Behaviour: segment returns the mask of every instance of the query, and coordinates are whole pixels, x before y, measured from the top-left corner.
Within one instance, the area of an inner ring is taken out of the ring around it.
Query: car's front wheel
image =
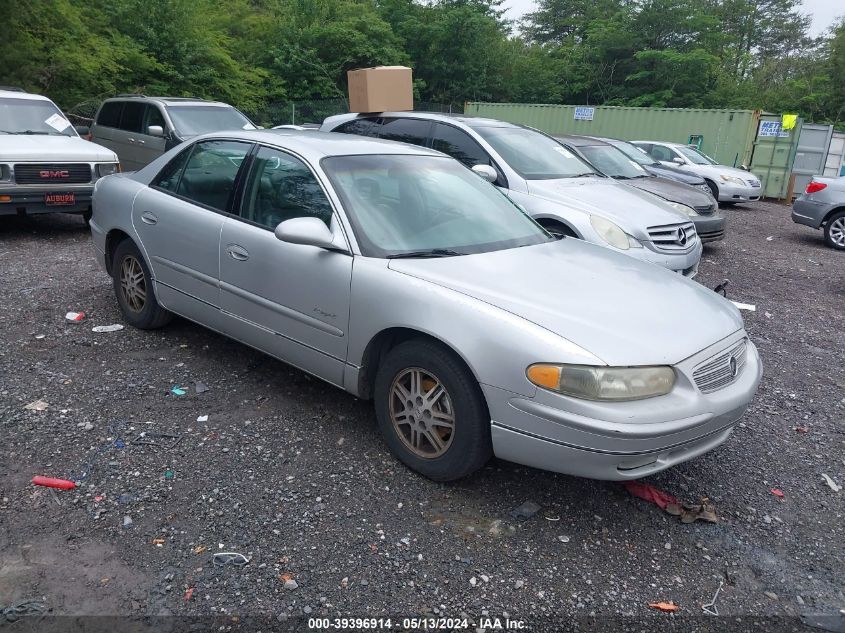
[[[831,216],[825,226],[824,232],[825,240],[828,246],[838,250],[845,250],[845,211],[839,211]]]
[[[462,361],[449,350],[436,343],[425,340],[412,340],[400,344],[388,353],[378,369],[375,381],[374,399],[379,426],[390,449],[406,465],[434,481],[450,481],[466,476],[482,467],[492,455],[489,414],[478,382]]]
[[[707,180],[705,181],[711,192],[712,197],[718,202],[719,200],[719,191],[717,185],[713,181]]]
[[[160,306],[156,299],[149,270],[137,246],[129,239],[125,239],[117,247],[112,258],[112,270],[113,284],[118,303],[126,321],[133,326],[140,329],[154,329],[162,327],[171,320],[172,314]]]

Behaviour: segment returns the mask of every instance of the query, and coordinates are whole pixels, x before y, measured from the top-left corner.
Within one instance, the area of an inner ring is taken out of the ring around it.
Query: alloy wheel
[[[389,408],[390,418],[397,434],[405,446],[419,456],[428,459],[440,457],[449,449],[454,436],[455,414],[451,398],[441,381],[432,373],[424,369],[414,367],[405,369],[397,374],[391,386]]]
[[[831,241],[840,248],[845,248],[845,216],[838,218],[831,223],[828,233]]]
[[[138,313],[142,311],[146,303],[146,283],[143,269],[138,259],[131,255],[127,255],[121,262],[120,275],[120,286],[123,297],[128,308],[134,312]]]

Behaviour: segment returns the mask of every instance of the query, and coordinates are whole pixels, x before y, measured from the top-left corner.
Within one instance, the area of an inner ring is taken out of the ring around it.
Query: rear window
[[[96,124],[111,127],[118,127],[123,106],[123,102],[105,102],[102,106],[97,116]]]
[[[340,133],[351,134],[372,137],[378,137],[380,125],[377,119],[358,118],[345,123],[337,127],[332,131]]]

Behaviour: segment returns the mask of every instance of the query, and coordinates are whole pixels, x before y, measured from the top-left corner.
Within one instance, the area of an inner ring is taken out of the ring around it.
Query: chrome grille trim
[[[741,374],[746,363],[747,339],[743,340],[728,349],[705,361],[694,369],[692,374],[694,381],[702,393],[711,393],[732,384]],[[731,364],[732,358],[735,363],[736,373],[732,371]]]
[[[693,222],[685,222],[681,223],[659,226],[648,227],[647,230],[650,240],[656,249],[669,252],[685,252],[691,250],[698,240],[698,237]],[[684,242],[679,241],[679,229],[683,229],[687,236]]]

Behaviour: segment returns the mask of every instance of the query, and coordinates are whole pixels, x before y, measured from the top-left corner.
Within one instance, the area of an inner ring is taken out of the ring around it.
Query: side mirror
[[[472,171],[479,175],[485,180],[493,184],[497,179],[498,175],[495,169],[488,165],[478,164],[471,167]]]
[[[152,125],[153,126],[148,126],[147,131],[148,135],[159,137],[164,137],[164,130],[162,126]]]
[[[88,126],[74,126],[74,128],[79,135],[84,137],[90,133],[90,127]]]
[[[337,250],[334,244],[334,237],[332,233],[323,221],[314,217],[300,217],[284,221],[277,226],[274,232],[277,239],[288,243],[313,246],[324,249]]]
[[[676,157],[672,159],[672,162],[680,166],[684,166],[685,165],[685,161],[680,157]]]

